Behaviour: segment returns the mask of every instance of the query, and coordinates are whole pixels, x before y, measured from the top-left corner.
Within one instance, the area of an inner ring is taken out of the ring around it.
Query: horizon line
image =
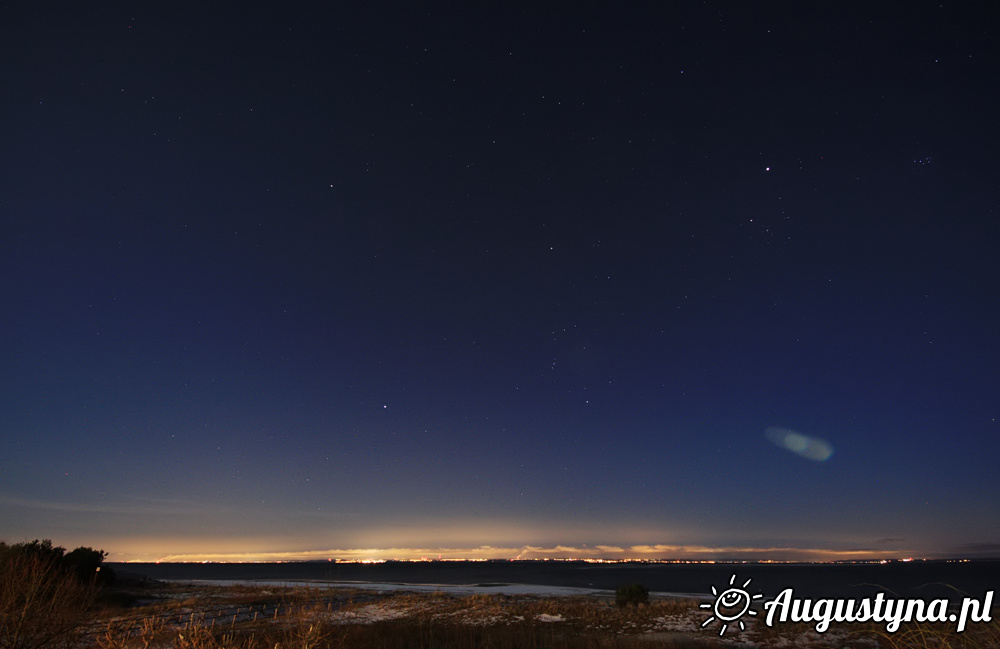
[[[520,547],[500,547],[485,545],[473,548],[438,547],[434,548],[346,548],[292,551],[184,552],[167,553],[162,551],[132,552],[115,552],[114,563],[277,563],[310,562],[371,563],[393,561],[409,562],[432,561],[494,561],[543,560],[599,562],[728,563],[750,562],[759,563],[814,563],[947,560],[956,561],[988,558],[957,554],[930,553],[909,549],[886,550],[870,548],[839,550],[824,548],[725,546],[719,547],[657,544],[627,546],[597,545],[544,547],[527,545]]]
[[[184,560],[180,559],[158,560],[148,560],[136,559],[104,562],[110,564],[198,564],[202,565],[219,564],[281,564],[304,563],[372,564],[393,563],[458,563],[465,562],[474,563],[533,562],[636,563],[673,564],[835,564],[854,563],[879,564],[893,563],[930,562],[963,563],[977,561],[1000,561],[1000,556],[964,557],[950,555],[938,557],[898,557],[878,559],[840,559],[818,560],[796,559],[759,559],[743,558],[695,559],[663,558],[624,558],[616,559],[604,558],[560,557],[525,558],[434,558],[430,557],[414,558],[362,559],[295,559],[273,560],[260,559],[254,560]]]

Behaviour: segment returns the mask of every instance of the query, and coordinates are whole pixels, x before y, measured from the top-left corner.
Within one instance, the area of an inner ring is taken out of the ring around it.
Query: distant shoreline
[[[243,582],[266,581],[371,584],[404,584],[408,586],[472,587],[478,584],[514,584],[523,586],[608,591],[629,583],[641,583],[653,592],[709,595],[712,587],[727,584],[733,574],[752,581],[750,588],[770,596],[790,587],[806,597],[866,597],[881,591],[908,597],[949,597],[959,593],[977,595],[1000,586],[1000,560],[927,561],[876,563],[718,563],[706,564],[633,562],[629,563],[601,563],[558,561],[449,561],[354,563],[315,561],[272,563],[108,563],[116,571],[136,574],[163,581],[226,581]]]

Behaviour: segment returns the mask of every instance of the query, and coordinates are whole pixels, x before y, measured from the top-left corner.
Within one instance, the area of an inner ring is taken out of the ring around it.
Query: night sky
[[[10,3],[0,11],[0,540],[40,539],[106,549],[112,559],[561,556],[748,558],[967,557],[1000,555],[1000,119],[1000,19],[991,3],[802,2],[518,3]]]

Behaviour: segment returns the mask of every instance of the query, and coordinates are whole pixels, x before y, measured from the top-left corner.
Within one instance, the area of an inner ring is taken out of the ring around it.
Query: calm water
[[[117,571],[142,574],[154,579],[173,581],[200,580],[300,580],[459,585],[494,584],[501,583],[575,587],[613,590],[621,585],[638,582],[655,592],[694,593],[710,594],[713,584],[721,591],[728,587],[731,575],[737,574],[737,586],[752,578],[747,590],[762,593],[767,600],[790,586],[798,597],[869,597],[880,591],[894,597],[945,598],[956,601],[966,594],[980,599],[987,590],[1000,590],[1000,560],[966,562],[916,562],[875,565],[859,564],[592,564],[577,562],[439,562],[364,564],[317,562],[238,564],[196,564],[174,563],[150,564],[109,564]]]

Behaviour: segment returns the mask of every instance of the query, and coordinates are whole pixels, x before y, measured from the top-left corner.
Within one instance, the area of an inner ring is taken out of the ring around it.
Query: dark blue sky
[[[562,5],[324,4],[8,5],[0,18],[0,388],[0,538],[104,547],[113,559],[215,556],[732,556],[792,558],[871,556],[979,556],[1000,554],[997,459],[1000,448],[1000,281],[996,12],[962,3],[706,3]],[[834,454],[816,461],[771,441],[828,443]],[[807,437],[765,435],[772,426]]]

